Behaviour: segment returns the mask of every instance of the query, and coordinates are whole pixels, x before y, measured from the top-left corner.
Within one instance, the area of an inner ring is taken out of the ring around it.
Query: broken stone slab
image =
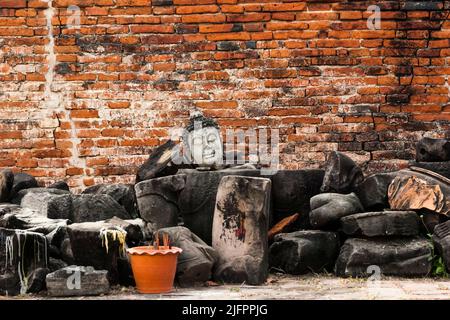
[[[341,221],[342,230],[345,234],[355,236],[377,237],[378,236],[417,236],[419,233],[419,226],[420,222],[417,213],[413,211],[383,211],[379,212],[369,212],[350,215],[342,218]]]
[[[37,180],[32,176],[28,174],[24,173],[15,173],[14,176],[14,180],[13,185],[11,191],[11,199],[15,197],[20,190],[32,188],[37,188],[38,186]]]
[[[320,194],[311,198],[310,203],[311,207],[310,218],[310,223],[313,228],[320,228],[324,227],[329,228],[333,228],[337,226],[341,218],[353,214],[363,212],[364,210],[358,198],[355,193],[345,194],[347,195],[336,193],[323,193],[325,194]]]
[[[48,262],[47,249],[47,244],[45,236],[39,233],[21,230],[16,230],[0,228],[0,265],[0,294],[5,295],[16,295],[39,291],[44,287],[39,287],[39,278],[48,271],[47,266]]]
[[[92,186],[84,190],[81,194],[105,194],[110,196],[120,204],[128,213],[131,218],[136,218],[139,216],[137,212],[137,206],[135,193],[134,189],[134,185],[128,184],[109,184],[111,185],[103,184]]]
[[[445,177],[450,179],[450,161],[440,162],[417,162],[413,161],[415,162],[410,162],[409,165],[411,167],[417,167],[425,169],[431,171],[435,172]]]
[[[304,170],[280,170],[271,176],[266,176],[272,180],[273,219],[271,225],[278,223],[283,219],[296,213],[300,214],[299,218],[295,223],[296,230],[310,228],[309,222],[310,202],[310,198],[320,193],[320,189],[323,181],[324,171],[316,169],[306,169]]]
[[[128,262],[125,250],[125,245],[132,247],[138,245],[143,238],[142,231],[139,226],[115,217],[115,218],[104,221],[77,223],[67,226],[67,229],[70,241],[70,247],[75,265],[92,266],[98,270],[108,270],[109,274],[109,279],[112,284],[129,284],[131,274],[126,266]]]
[[[355,192],[366,210],[382,210],[389,207],[387,192],[389,186],[396,176],[401,175],[397,172],[390,172],[388,173],[377,173],[369,176],[360,184]]]
[[[0,203],[4,202],[8,202],[10,200],[11,192],[13,186],[14,180],[14,175],[12,171],[8,169],[0,171]]]
[[[270,242],[277,234],[290,232],[288,231],[293,228],[293,225],[300,215],[297,213],[293,215],[285,218],[279,222],[269,230],[268,234],[268,238]]]
[[[73,208],[72,195],[68,192],[55,189],[37,188],[27,189],[19,204],[24,208],[28,208],[45,217],[53,219],[72,219]],[[54,191],[58,190],[58,192]]]
[[[177,227],[165,228],[158,230],[160,237],[165,233],[169,235],[172,245],[180,248],[183,250],[178,258],[176,275],[176,279],[179,285],[183,287],[191,286],[199,284],[203,284],[211,278],[213,267],[218,258],[218,254],[213,248],[209,246],[187,228],[178,225]]]
[[[241,283],[245,282],[252,285],[256,285],[264,283],[268,275],[268,225],[270,210],[271,179],[240,176],[226,176],[221,179],[218,192],[213,224],[212,238],[213,248],[218,252],[219,258],[214,274],[214,280],[233,283]]]
[[[450,221],[438,224],[434,229],[434,232],[432,238],[434,244],[441,257],[443,258],[443,261],[447,270],[450,270]]]
[[[30,209],[21,207],[16,205],[9,205],[2,208],[0,206],[0,227],[11,229],[16,229],[32,231],[41,233],[45,235],[49,234],[56,229],[60,227],[66,226],[69,222],[69,220],[63,219],[50,219]]]
[[[361,169],[351,158],[340,152],[336,151],[332,151],[327,158],[327,164],[321,188],[321,192],[336,193],[349,193],[355,191],[357,187],[364,179],[364,177]]]
[[[135,185],[136,195],[140,214],[143,220],[152,225],[154,229],[177,226],[180,213],[178,202],[179,195],[185,186],[186,180],[186,175],[173,175],[171,176],[156,178],[143,181]]]
[[[70,191],[70,188],[66,181],[58,181],[48,186],[47,188],[53,189],[57,189],[66,191]]]
[[[186,184],[180,194],[178,203],[184,226],[188,228],[195,234],[208,244],[211,245],[212,241],[211,237],[213,220],[216,203],[216,197],[221,179],[225,176],[236,175],[242,176],[257,177],[261,176],[261,171],[253,169],[241,169],[232,168],[228,169],[213,171],[201,171],[188,169],[180,170],[178,174],[186,174]]]
[[[346,240],[342,247],[336,263],[335,271],[337,276],[348,277],[368,277],[373,274],[370,271],[369,266],[374,266],[379,267],[382,275],[395,276],[420,277],[428,275],[431,270],[432,246],[430,242],[426,239],[420,238],[380,239],[369,240],[356,238],[352,238]]]
[[[21,208],[19,205],[8,203],[1,203],[0,206],[0,217],[18,210]]]
[[[426,209],[444,215],[449,216],[450,212],[450,180],[436,173],[420,168],[410,168],[413,170],[401,170],[402,175],[397,176],[390,184],[388,190],[388,196],[390,207],[396,210],[413,210]]]
[[[139,168],[136,177],[136,184],[143,181],[150,179],[166,176],[173,175],[177,173],[178,167],[172,163],[172,159],[178,147],[176,143],[172,140],[168,140],[168,141],[154,149],[149,156],[149,157]]]
[[[425,137],[418,141],[416,145],[416,162],[431,162],[450,161],[450,140],[444,139],[437,139],[429,138]]]
[[[73,196],[73,215],[71,219],[74,223],[102,221],[115,217],[126,220],[132,218],[124,208],[115,200],[110,196],[106,194],[82,194]]]
[[[48,188],[40,187],[36,187],[38,188],[31,188],[23,189],[18,192],[15,197],[11,199],[11,203],[21,205],[21,202],[24,197],[29,193],[40,193],[47,194],[60,195],[64,195],[71,194],[70,192],[63,190]]]
[[[110,287],[107,274],[109,272],[105,270],[96,270],[91,266],[79,266],[71,265],[51,273],[46,276],[46,281],[47,291],[49,296],[58,297],[83,296],[92,296],[105,294],[109,293]]]
[[[289,274],[302,274],[310,272],[321,272],[325,270],[332,271],[339,252],[339,240],[336,232],[331,232],[314,230],[309,230],[307,231],[299,231],[291,233],[283,233],[275,236],[275,242],[270,246],[269,259],[270,267],[277,270],[281,270]]]

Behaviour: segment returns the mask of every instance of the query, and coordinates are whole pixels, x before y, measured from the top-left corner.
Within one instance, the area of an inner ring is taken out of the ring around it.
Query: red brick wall
[[[444,1],[362,1],[180,0],[101,0],[0,0],[0,166],[31,173],[44,184],[60,179],[68,179],[71,186],[80,188],[100,182],[133,181],[135,171],[151,149],[167,137],[169,128],[185,123],[191,110],[198,109],[215,118],[223,128],[276,128],[280,130],[281,165],[285,168],[317,167],[324,162],[326,153],[332,150],[344,151],[364,165],[367,172],[398,168],[414,156],[414,142],[422,136],[449,137],[450,117],[448,78],[450,71],[450,23]],[[81,28],[77,30],[66,28],[68,5],[78,5],[81,9]],[[381,7],[381,30],[368,30],[368,5],[377,4]]]

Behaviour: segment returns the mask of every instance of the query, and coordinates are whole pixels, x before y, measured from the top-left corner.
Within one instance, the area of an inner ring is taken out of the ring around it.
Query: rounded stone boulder
[[[341,218],[352,214],[359,213],[364,211],[363,207],[358,198],[354,193],[347,194],[329,193],[324,193],[312,197],[310,201],[311,208],[310,217],[310,223],[313,228],[320,228],[324,227],[329,228],[333,228],[337,226]]]

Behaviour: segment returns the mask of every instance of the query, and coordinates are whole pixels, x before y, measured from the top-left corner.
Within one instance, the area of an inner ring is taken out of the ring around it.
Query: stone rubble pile
[[[168,234],[173,245],[184,249],[177,262],[176,285],[185,287],[205,284],[209,279],[219,283],[242,283],[257,285],[265,283],[270,272],[296,274],[330,272],[343,277],[369,277],[371,266],[377,266],[383,275],[408,276],[433,276],[433,263],[440,257],[450,272],[450,178],[449,174],[450,144],[449,140],[424,138],[417,143],[417,157],[407,169],[364,177],[361,168],[346,155],[332,151],[323,169],[281,170],[272,175],[264,175],[257,166],[225,167],[207,170],[192,166],[176,166],[166,153],[175,148],[175,144],[168,142],[151,154],[148,161],[139,169],[135,185],[118,184],[90,186],[80,194],[72,194],[65,181],[41,188],[31,175],[4,170],[0,174],[0,294],[7,295],[44,292],[52,296],[68,296],[108,294],[111,285],[135,285],[125,248],[151,244],[154,236]]]

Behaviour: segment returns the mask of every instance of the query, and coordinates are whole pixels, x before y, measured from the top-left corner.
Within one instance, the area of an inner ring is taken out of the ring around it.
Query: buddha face
[[[208,165],[221,164],[223,160],[223,155],[222,144],[219,130],[213,127],[207,127],[203,128],[199,128],[189,132],[188,139],[188,144],[194,163],[198,165]]]

